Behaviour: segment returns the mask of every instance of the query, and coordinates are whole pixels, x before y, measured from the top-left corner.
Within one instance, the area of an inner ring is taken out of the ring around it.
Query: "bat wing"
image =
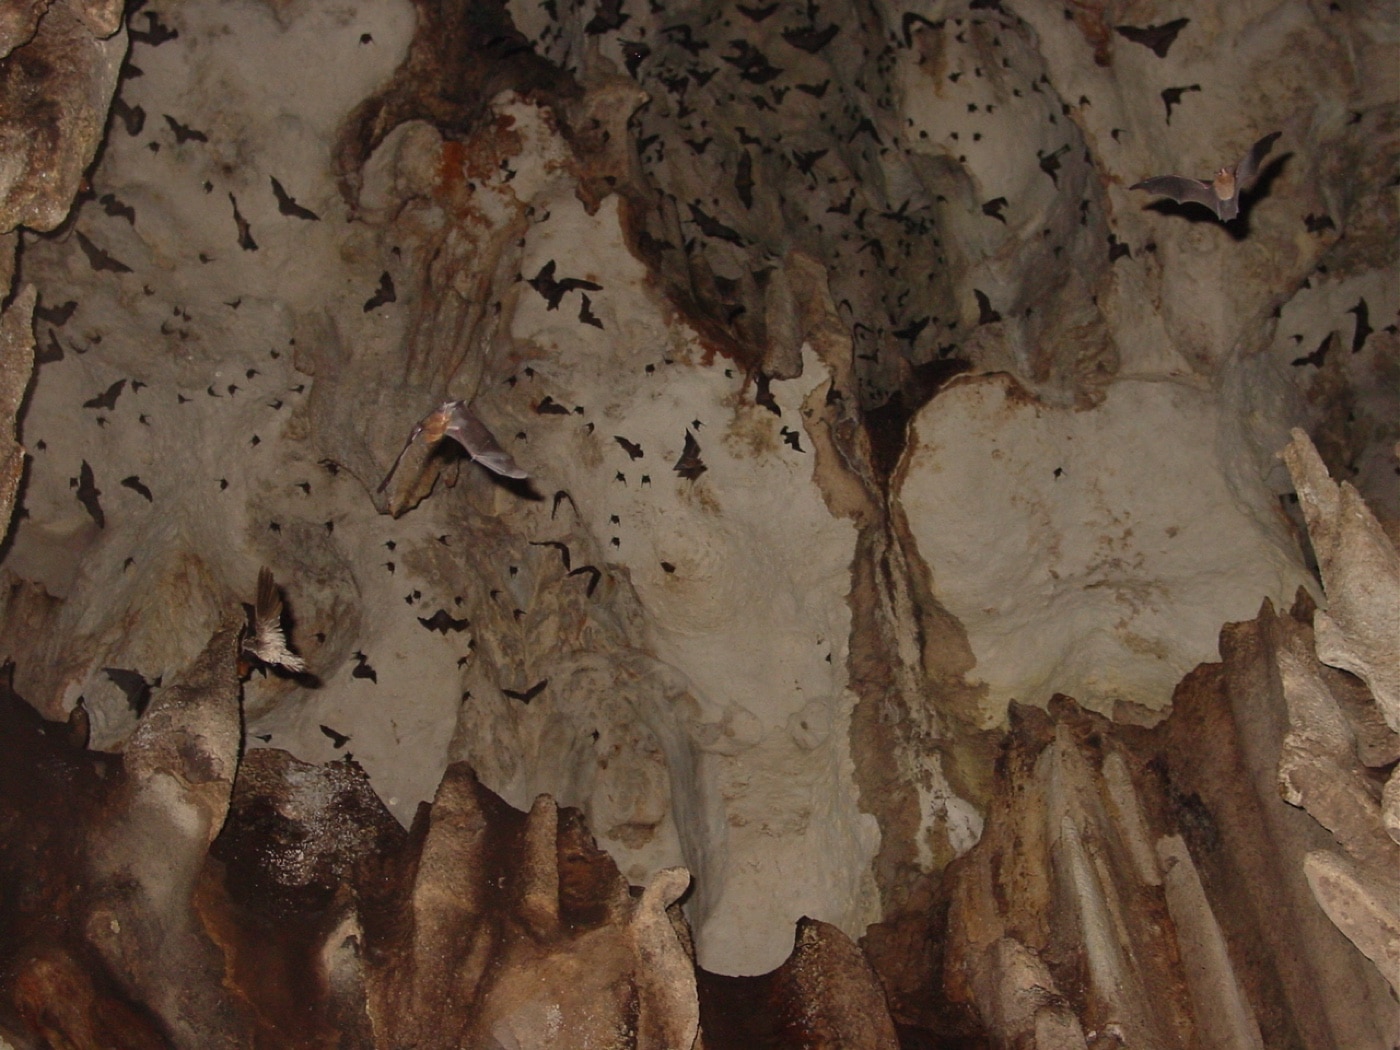
[[[510,478],[523,479],[529,476],[499,444],[487,428],[465,404],[458,403],[452,411],[451,417],[445,429],[445,436],[451,437],[463,447],[470,457],[497,474]]]
[[[1236,170],[1236,177],[1237,185],[1242,189],[1250,185],[1258,175],[1263,160],[1271,150],[1275,142],[1280,136],[1282,132],[1274,132],[1258,141],[1238,164]]]
[[[299,673],[307,670],[304,661],[289,650],[281,622],[283,605],[280,591],[270,569],[263,567],[259,573],[254,611],[253,637],[245,641],[245,649],[263,662],[283,667],[287,670]]]
[[[1174,175],[1166,175],[1146,179],[1134,185],[1129,189],[1141,189],[1154,194],[1168,197],[1180,203],[1196,203],[1208,208],[1213,212],[1218,212],[1219,199],[1210,183],[1186,177]]]
[[[382,493],[387,487],[390,481],[400,465],[403,459],[419,435],[423,426],[419,424],[414,428],[394,462],[390,470],[378,487],[376,491]]]

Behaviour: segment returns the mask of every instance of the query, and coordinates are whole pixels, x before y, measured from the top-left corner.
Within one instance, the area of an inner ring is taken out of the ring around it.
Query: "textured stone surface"
[[[1400,744],[1364,681],[1313,660],[1308,607],[1216,632],[1309,580],[1310,481],[1299,508],[1277,453],[1297,425],[1388,530],[1400,511],[1393,452],[1400,404],[1395,12],[1258,0],[1165,13],[1080,4],[668,5],[146,3],[122,31],[116,3],[10,4],[0,22],[6,206],[53,235],[4,234],[0,285],[33,285],[37,378],[17,423],[31,460],[0,585],[0,637],[20,694],[94,747],[154,762],[139,812],[179,815],[169,900],[139,864],[130,900],[109,900],[103,953],[25,923],[74,911],[67,876],[25,898],[8,1028],[84,1046],[168,1040],[130,1000],[170,1003],[141,945],[166,928],[193,1002],[223,1004],[222,1038],[331,1030],[354,1044],[470,1039],[685,1042],[698,1015],[707,1045],[810,1044],[1204,1045],[1217,1038],[1269,1046],[1391,1047],[1393,994],[1374,966],[1376,870],[1393,846],[1394,792],[1383,793]],[[313,673],[243,683],[246,758],[226,804],[228,725],[185,754],[149,741],[190,669],[267,564],[284,586],[289,636]],[[1127,189],[1150,173],[1205,174],[1274,129],[1280,140],[1235,226]],[[446,398],[464,398],[532,478],[503,484],[450,449],[413,448],[384,492],[378,486],[415,421]],[[1388,659],[1345,615],[1363,595],[1327,565],[1323,652],[1383,683]],[[16,820],[13,857],[79,872],[76,835]],[[120,759],[69,757],[73,793],[117,807]],[[1012,391],[997,416],[963,410],[970,391]],[[188,867],[227,804],[230,818],[193,884]],[[448,878],[465,856],[513,890]],[[1303,859],[1320,852],[1347,875],[1308,881]],[[23,288],[4,321],[29,345]],[[480,975],[486,959],[469,1011],[447,971]],[[896,1030],[884,1026],[866,960],[880,979]],[[86,169],[117,84],[99,163]],[[152,928],[132,932],[125,917],[150,906]]]

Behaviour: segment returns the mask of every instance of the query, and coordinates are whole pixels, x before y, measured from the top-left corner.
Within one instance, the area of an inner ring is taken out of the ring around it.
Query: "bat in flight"
[[[524,479],[528,476],[501,447],[487,428],[462,400],[448,400],[414,427],[405,445],[377,491],[384,492],[406,453],[421,436],[429,446],[435,445],[445,438],[451,437],[467,452],[468,456],[495,473],[509,478]]]
[[[283,602],[280,590],[270,569],[263,567],[258,576],[256,598],[251,625],[242,642],[242,653],[265,666],[279,667],[294,674],[304,674],[307,669],[304,660],[289,649],[282,622]]]
[[[1258,175],[1261,163],[1282,133],[1274,132],[1259,140],[1236,165],[1218,169],[1212,181],[1204,181],[1177,175],[1165,175],[1146,179],[1130,187],[1171,198],[1179,203],[1197,203],[1212,210],[1223,223],[1233,220],[1239,215],[1239,199],[1242,192],[1250,187]]]

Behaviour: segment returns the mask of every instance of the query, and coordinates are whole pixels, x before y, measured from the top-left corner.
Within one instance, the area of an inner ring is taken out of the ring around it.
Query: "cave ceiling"
[[[0,911],[0,1043],[24,1046],[1392,1047],[1400,1037],[1400,644],[1400,18],[1392,5],[1263,0],[1182,6],[1140,0],[725,3],[249,0],[0,0],[0,367],[1,659],[0,883],[22,888]]]

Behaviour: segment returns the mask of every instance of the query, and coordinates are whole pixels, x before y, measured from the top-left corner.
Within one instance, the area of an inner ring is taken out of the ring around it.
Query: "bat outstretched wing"
[[[471,458],[499,475],[519,479],[527,478],[528,474],[516,464],[510,455],[499,444],[487,428],[464,403],[459,402],[453,409],[444,434],[458,442]]]
[[[1249,151],[1239,163],[1236,169],[1236,177],[1237,185],[1242,189],[1248,187],[1257,176],[1264,159],[1271,150],[1275,142],[1280,136],[1282,132],[1274,132],[1259,140]]]
[[[1169,197],[1179,203],[1196,203],[1208,208],[1213,212],[1217,212],[1219,200],[1211,184],[1190,178],[1176,175],[1166,175],[1146,179],[1130,187],[1134,190],[1141,189],[1153,194]]]
[[[388,472],[378,487],[376,491],[381,493],[386,489],[405,456],[422,430],[422,424],[417,424]]]

